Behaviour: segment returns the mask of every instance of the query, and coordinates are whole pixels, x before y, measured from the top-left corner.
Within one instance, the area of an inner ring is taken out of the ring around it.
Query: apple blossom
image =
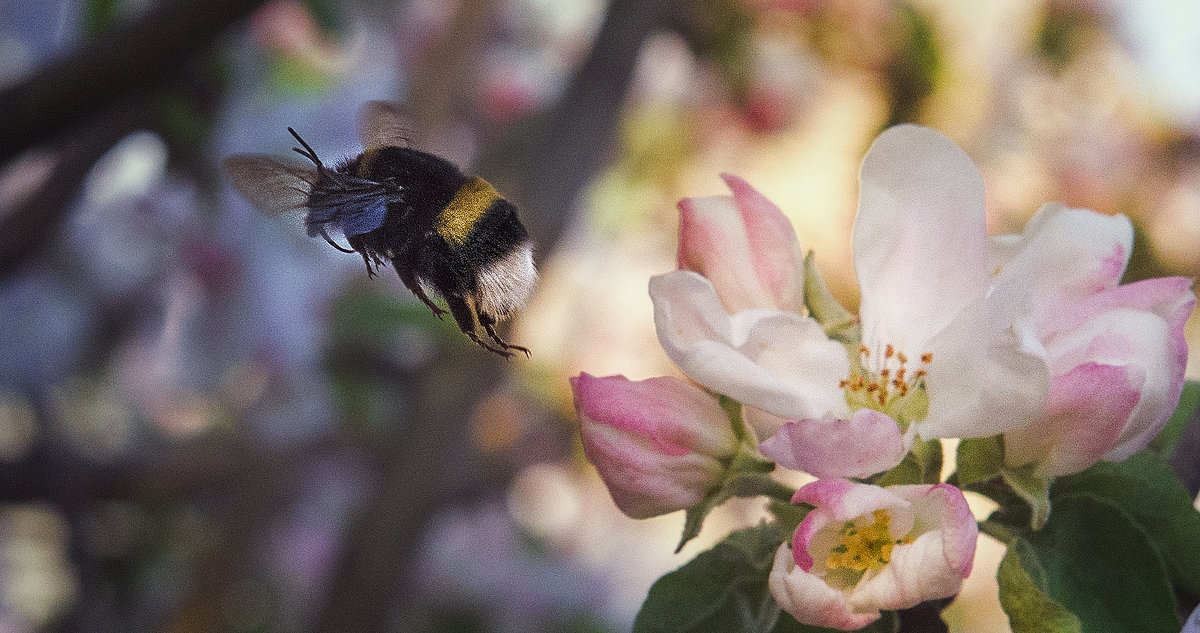
[[[727,415],[713,396],[690,384],[671,377],[660,377],[634,382],[622,376],[596,377],[583,373],[571,379],[584,450],[589,460],[594,464],[619,509],[632,518],[646,518],[690,507],[701,501],[707,492],[720,483],[728,461],[737,450],[738,442]]]
[[[778,605],[802,623],[846,630],[862,628],[880,617],[880,611],[907,608],[928,600],[956,595],[972,568],[978,528],[961,491],[950,484],[893,486],[886,488],[839,479],[821,479],[797,490],[792,501],[814,506],[795,531],[791,544],[780,545],[769,578],[769,587]]]
[[[651,278],[650,288],[659,340],[667,354],[688,376],[707,387],[788,422],[779,432],[818,436],[802,427],[850,424],[856,412],[869,409],[886,415],[910,443],[914,437],[983,437],[1026,425],[1042,407],[1049,384],[1045,362],[1024,310],[1029,298],[1018,284],[992,284],[984,214],[983,182],[971,160],[945,136],[926,128],[904,124],[883,132],[867,153],[860,176],[861,191],[853,238],[855,268],[861,290],[862,344],[849,352],[792,303],[774,298],[788,293],[748,292],[746,283],[733,284],[734,272],[709,275],[715,265],[695,266]],[[724,242],[729,250],[750,249],[731,260],[752,263],[774,256],[783,260],[774,267],[738,264],[741,270],[792,271],[796,260],[778,237],[770,243],[748,227]],[[735,194],[732,205],[743,219],[766,215],[779,227],[781,214],[740,180],[725,177]],[[886,443],[843,442],[818,452],[827,455],[843,451],[904,455],[890,438]],[[810,450],[811,460],[793,460],[794,467],[844,476],[862,476],[862,471],[841,471]],[[687,208],[716,206],[707,199],[683,204],[681,236],[694,232]],[[697,240],[681,239],[679,262],[699,261]],[[782,461],[788,458],[774,447],[801,444],[799,437],[765,445],[768,456]],[[759,280],[787,280],[779,288],[791,287],[796,274],[758,274]]]
[[[1124,215],[1106,216],[1090,211],[1048,204],[1032,219],[1020,236],[999,236],[993,239],[992,254],[997,283],[1019,283],[1030,289],[1032,318],[1050,369],[1051,383],[1046,407],[1030,426],[1005,433],[1005,458],[1010,467],[1033,464],[1035,474],[1046,477],[1077,473],[1099,460],[1122,461],[1143,447],[1165,426],[1182,392],[1187,353],[1183,327],[1196,302],[1190,279],[1179,277],[1152,279],[1119,286],[1134,242],[1132,225]]]

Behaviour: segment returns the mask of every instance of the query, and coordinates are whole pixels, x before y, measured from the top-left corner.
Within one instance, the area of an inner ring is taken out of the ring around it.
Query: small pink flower
[[[722,460],[727,461],[737,449],[738,443],[726,414],[713,396],[694,386],[671,377],[660,377],[634,382],[622,376],[596,377],[583,373],[571,380],[585,454],[597,469],[619,509],[631,518],[642,519],[687,508],[701,501],[707,492],[720,482],[725,470]]]
[[[786,543],[779,548],[768,582],[776,602],[801,623],[847,630],[862,628],[880,617],[880,611],[907,608],[928,600],[956,595],[972,568],[978,528],[960,490],[948,484],[895,486],[885,488],[838,479],[822,479],[798,489],[792,501],[814,505],[795,532],[790,548]]]
[[[1133,228],[1126,216],[1106,216],[1090,211],[1048,204],[1031,220],[1022,235],[994,237],[992,251],[997,283],[1017,283],[1030,290],[1032,319],[1050,369],[1051,385],[1045,409],[1028,426],[1005,433],[1005,454],[1009,466],[1036,464],[1036,474],[1047,477],[1079,472],[1099,460],[1121,461],[1143,448],[1162,429],[1174,409],[1182,391],[1187,354],[1183,327],[1195,304],[1191,281],[1183,277],[1159,278],[1118,286],[1132,248]]]

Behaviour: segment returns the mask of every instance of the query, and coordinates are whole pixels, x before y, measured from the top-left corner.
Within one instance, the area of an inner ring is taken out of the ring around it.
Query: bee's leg
[[[405,286],[432,311],[434,315],[441,319],[446,312],[434,303],[425,293],[418,280],[409,272],[403,269],[402,266],[393,260],[394,267],[397,272],[399,277]]]
[[[514,354],[505,349],[496,347],[478,337],[476,331],[476,325],[475,312],[463,297],[449,294],[444,297],[457,324],[462,332],[477,344],[491,352],[498,354],[510,359]]]
[[[362,256],[369,278],[374,278],[376,274],[373,268],[371,258],[367,250],[362,243],[362,239],[357,235],[347,238],[352,250],[343,250],[326,237],[328,241],[340,250],[347,252],[359,252]],[[375,260],[376,268],[378,265],[378,259],[376,256]]]
[[[376,275],[375,271],[373,270],[372,263],[366,251],[362,251],[362,255],[363,259],[369,278],[374,278]]]
[[[334,241],[327,233],[323,228],[320,234],[327,242],[336,249],[342,252],[347,253],[351,253],[356,251],[353,249],[347,249],[341,246]]]
[[[524,353],[528,357],[532,356],[530,350],[522,346],[506,343],[497,333],[494,328],[497,321],[489,314],[483,311],[477,310],[476,314],[479,322],[491,339],[505,349],[517,350]]]

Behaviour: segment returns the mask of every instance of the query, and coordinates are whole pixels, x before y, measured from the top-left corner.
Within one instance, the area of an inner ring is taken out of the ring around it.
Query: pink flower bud
[[[743,180],[731,175],[723,175],[724,180],[734,195],[684,199],[679,204],[681,216],[678,264],[680,269],[698,272],[712,281],[727,311],[732,314],[747,308],[769,308],[800,312],[803,305],[803,254],[791,223],[774,204]]]
[[[1030,290],[1032,318],[1049,366],[1051,385],[1045,408],[1026,426],[1005,433],[1005,460],[1013,467],[1035,464],[1035,473],[1046,478],[1080,472],[1099,460],[1121,461],[1145,447],[1161,430],[1175,408],[1182,390],[1187,353],[1183,327],[1195,304],[1191,281],[1181,277],[1151,279],[1118,286],[1132,248],[1133,230],[1125,216],[1106,216],[1090,211],[1048,204],[1030,221],[1023,235],[998,237],[993,244],[999,271],[996,284],[1015,283]]]
[[[726,468],[722,462],[734,454],[738,444],[726,414],[714,397],[693,385],[671,377],[660,377],[634,382],[622,376],[596,377],[583,373],[571,379],[584,450],[588,458],[596,467],[619,509],[632,518],[642,519],[687,508],[701,501],[709,490],[719,483]]]

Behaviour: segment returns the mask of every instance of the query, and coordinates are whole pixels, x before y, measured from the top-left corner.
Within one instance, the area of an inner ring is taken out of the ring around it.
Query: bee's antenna
[[[287,129],[298,142],[302,145],[304,149],[293,147],[293,151],[310,160],[314,163],[319,171],[323,171],[324,167],[323,164],[314,151],[293,128],[289,127]]]

